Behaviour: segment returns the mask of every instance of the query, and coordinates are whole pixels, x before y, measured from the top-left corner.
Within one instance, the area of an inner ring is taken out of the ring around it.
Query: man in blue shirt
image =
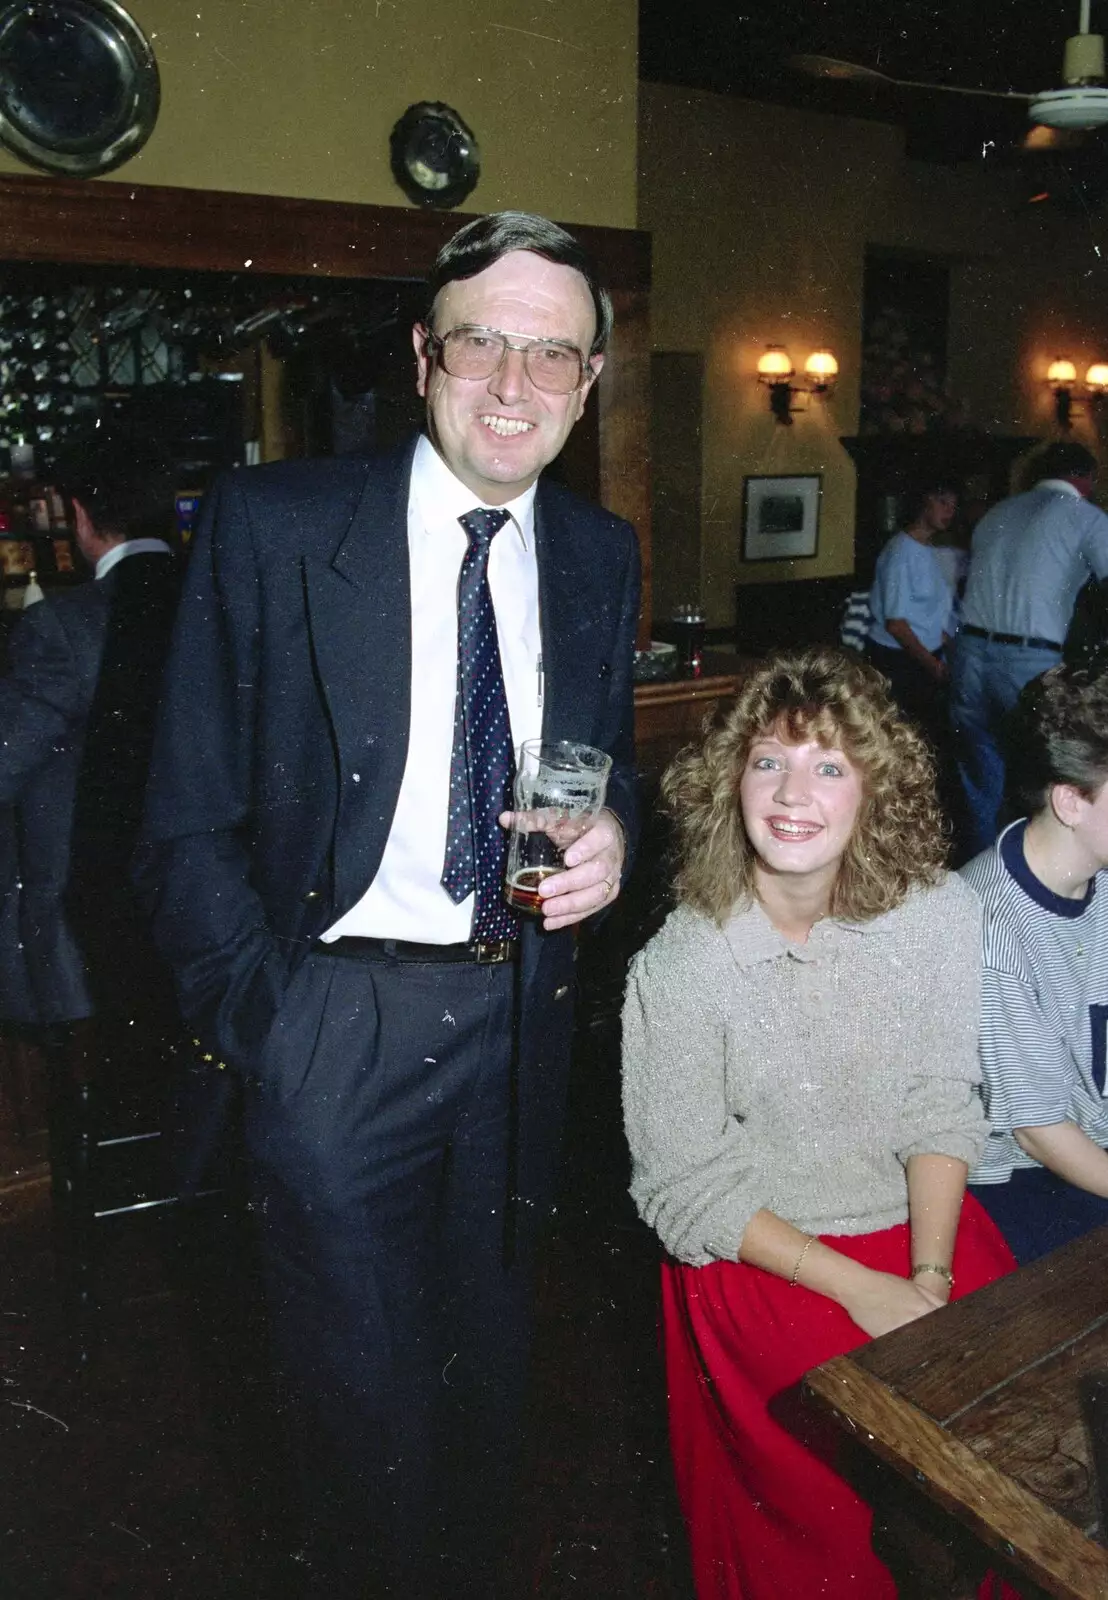
[[[1059,663],[1077,594],[1089,577],[1108,577],[1108,517],[1089,501],[1096,479],[1097,461],[1084,446],[1069,441],[1050,445],[1038,460],[1039,480],[1031,490],[1002,501],[983,517],[974,533],[960,629],[951,660],[951,712],[961,776],[971,821],[971,854],[987,848],[994,840],[1006,780],[1002,740],[1004,723],[1024,684]]]

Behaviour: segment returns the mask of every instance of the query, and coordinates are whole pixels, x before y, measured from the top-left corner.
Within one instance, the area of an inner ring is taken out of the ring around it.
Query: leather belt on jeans
[[[465,943],[435,944],[359,936],[344,936],[330,942],[318,941],[313,948],[319,953],[368,961],[391,961],[420,964],[458,963],[499,964],[517,960],[519,949],[519,939],[476,940]]]
[[[1063,646],[1057,642],[1036,636],[1023,636],[1007,633],[990,631],[973,624],[963,624],[960,631],[967,635],[993,642],[1027,648],[1048,650],[1062,654]]]

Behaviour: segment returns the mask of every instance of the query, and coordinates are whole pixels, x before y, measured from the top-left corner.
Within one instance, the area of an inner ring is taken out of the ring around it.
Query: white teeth
[[[808,836],[818,831],[808,826],[779,822],[771,825],[777,832],[786,833],[797,836]]]
[[[500,437],[511,437],[532,430],[536,424],[520,419],[511,419],[498,416],[485,415],[480,419],[483,424]]]

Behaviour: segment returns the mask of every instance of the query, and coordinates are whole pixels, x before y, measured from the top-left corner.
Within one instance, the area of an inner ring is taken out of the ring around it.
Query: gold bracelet
[[[934,1263],[919,1263],[912,1268],[910,1276],[914,1280],[917,1276],[927,1273],[937,1275],[945,1279],[952,1292],[954,1285],[954,1280],[951,1270],[945,1265]]]
[[[793,1270],[789,1283],[789,1287],[797,1287],[799,1271],[807,1253],[807,1252],[815,1241],[815,1236],[809,1236],[798,1257]]]

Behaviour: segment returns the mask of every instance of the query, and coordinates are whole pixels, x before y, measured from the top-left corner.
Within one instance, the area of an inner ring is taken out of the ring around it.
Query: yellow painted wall
[[[1050,434],[1052,401],[1040,381],[1052,356],[1065,348],[1079,364],[1108,354],[1108,226],[1024,205],[1016,177],[972,166],[949,168],[906,162],[898,129],[646,83],[640,85],[639,223],[654,234],[653,340],[657,350],[701,352],[705,362],[702,449],[701,598],[715,627],[732,623],[734,584],[842,574],[853,570],[855,469],[837,438],[857,431],[864,257],[867,244],[916,249],[952,259],[949,388],[965,400],[972,421],[991,432]],[[743,476],[822,472],[824,491],[818,556],[805,561],[744,564],[739,559]],[[757,358],[768,342],[784,342],[798,368],[812,349],[828,344],[841,361],[838,390],[827,402],[813,401],[788,429],[774,422],[755,379]],[[656,616],[680,597],[665,593],[665,554],[656,552]],[[1074,435],[1096,442],[1091,418],[1078,417]]]
[[[424,100],[448,102],[473,129],[482,151],[482,178],[464,206],[472,212],[521,207],[582,224],[635,226],[637,23],[635,0],[309,0],[125,0],[155,49],[162,81],[162,110],[151,140],[110,180],[390,205],[407,205],[388,166],[388,133],[410,103]],[[16,159],[0,152],[0,171],[27,171]]]

